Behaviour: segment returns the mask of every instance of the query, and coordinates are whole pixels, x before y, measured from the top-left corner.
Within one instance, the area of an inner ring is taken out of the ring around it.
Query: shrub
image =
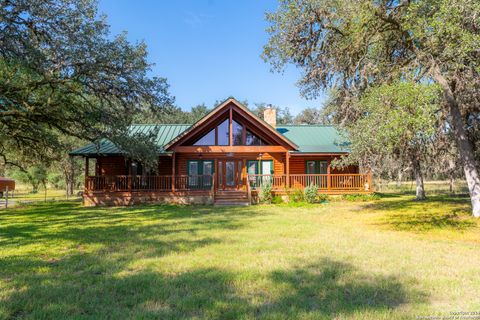
[[[327,194],[319,194],[318,196],[318,200],[321,202],[325,202],[329,200],[329,198]]]
[[[272,185],[270,182],[266,182],[262,184],[259,190],[259,201],[262,203],[271,203],[272,201]]]
[[[301,189],[295,189],[289,196],[290,200],[293,202],[300,202],[304,201],[304,195]]]
[[[343,196],[342,194],[342,199],[348,201],[357,202],[362,202],[376,200],[380,199],[380,196],[377,194],[344,194]]]
[[[272,203],[275,204],[282,204],[284,202],[281,196],[274,196],[272,199]]]
[[[307,203],[313,203],[316,201],[318,194],[318,188],[315,184],[311,184],[304,188],[304,198]]]

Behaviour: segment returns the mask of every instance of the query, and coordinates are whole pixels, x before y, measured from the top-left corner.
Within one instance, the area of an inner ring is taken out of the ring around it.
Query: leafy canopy
[[[102,137],[107,137],[122,145],[122,139],[134,115],[148,109],[159,109],[174,102],[168,93],[166,79],[148,76],[150,66],[147,60],[147,51],[144,43],[131,44],[126,39],[125,33],[111,38],[105,18],[98,16],[95,0],[2,0],[0,4],[0,155],[4,158],[47,158],[61,146],[60,135],[66,135],[92,140]],[[13,156],[11,150],[17,151]]]
[[[430,79],[439,74],[449,82],[466,113],[479,103],[480,75],[480,2],[468,0],[384,0],[380,1],[364,0],[281,0],[278,10],[267,15],[267,19],[271,24],[268,30],[270,34],[269,43],[264,47],[263,58],[271,63],[274,69],[280,70],[290,62],[304,70],[299,83],[304,95],[309,97],[316,96],[325,89],[338,89],[336,102],[340,107],[336,110],[334,120],[338,121],[354,119],[361,114],[356,108],[357,98],[370,86],[385,83],[400,79]]]
[[[346,126],[351,143],[352,152],[347,160],[351,162],[362,162],[370,167],[378,167],[387,158],[392,156],[400,161],[409,163],[413,157],[421,157],[425,152],[427,147],[434,139],[438,122],[439,98],[439,86],[430,84],[418,84],[410,82],[402,82],[398,81],[391,84],[386,84],[368,89],[360,101],[359,105],[362,114],[357,121]]]

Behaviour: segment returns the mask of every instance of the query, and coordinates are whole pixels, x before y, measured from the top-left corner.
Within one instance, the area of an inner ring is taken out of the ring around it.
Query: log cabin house
[[[331,161],[335,158],[348,154],[348,144],[331,125],[276,125],[276,112],[273,108],[265,110],[264,119],[260,119],[235,99],[229,98],[196,123],[192,125],[166,124],[156,125],[131,125],[131,133],[146,132],[156,129],[157,135],[156,142],[161,150],[158,159],[158,169],[150,170],[138,162],[127,158],[121,150],[104,138],[96,144],[90,144],[71,152],[71,156],[83,156],[85,160],[85,187],[83,198],[85,205],[127,205],[136,203],[153,202],[222,204],[248,204],[255,200],[259,189],[264,183],[271,183],[274,194],[284,195],[295,189],[301,189],[310,184],[316,185],[321,193],[336,194],[373,192],[371,173],[359,173],[359,166],[351,166],[341,169],[331,167]]]

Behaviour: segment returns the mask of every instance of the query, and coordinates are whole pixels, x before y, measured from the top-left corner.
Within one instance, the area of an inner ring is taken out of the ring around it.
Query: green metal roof
[[[276,130],[297,145],[300,149],[294,152],[309,153],[342,153],[349,152],[348,147],[349,143],[338,131],[334,126],[324,125],[283,125],[277,127]],[[129,130],[133,134],[147,134],[158,127],[158,133],[155,141],[164,153],[163,147],[191,126],[187,124],[162,124],[158,125],[150,124],[136,124],[131,126]],[[122,150],[117,147],[114,143],[106,139],[102,139],[96,144],[92,143],[71,152],[70,155],[80,155],[84,156],[100,154],[104,155],[123,154]]]
[[[349,141],[344,138],[334,126],[328,125],[285,125],[276,127],[276,130],[293,142],[300,148],[297,152],[308,153],[342,153],[349,152]]]
[[[129,131],[132,135],[137,134],[147,134],[158,128],[157,136],[155,140],[157,145],[161,147],[161,152],[163,152],[163,146],[165,145],[180,134],[191,126],[187,124],[161,124],[157,125],[153,124],[135,124],[130,126]],[[70,155],[92,155],[101,154],[105,155],[122,154],[122,150],[113,143],[107,139],[100,139],[98,143],[91,143],[85,146],[71,152]]]

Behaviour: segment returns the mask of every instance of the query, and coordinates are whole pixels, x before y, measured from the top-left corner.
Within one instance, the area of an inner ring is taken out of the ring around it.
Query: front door
[[[242,175],[243,169],[243,160],[233,160],[218,160],[218,188],[224,190],[241,189],[243,185],[243,179]]]

